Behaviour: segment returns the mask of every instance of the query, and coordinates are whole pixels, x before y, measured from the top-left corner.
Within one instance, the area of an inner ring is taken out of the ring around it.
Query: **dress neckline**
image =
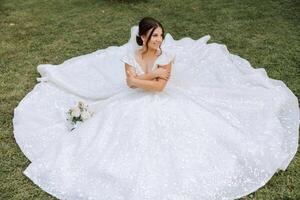
[[[143,68],[139,63],[137,60],[137,56],[136,58],[137,54],[137,51],[135,51],[133,56],[134,58],[134,60],[135,62],[143,73],[144,74],[146,74],[144,70],[143,69]],[[153,63],[152,67],[151,68],[151,72],[155,66],[158,59],[162,54],[162,52],[155,60]]]

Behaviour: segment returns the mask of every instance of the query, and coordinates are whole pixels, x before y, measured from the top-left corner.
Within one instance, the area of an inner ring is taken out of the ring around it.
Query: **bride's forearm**
[[[136,79],[133,80],[133,83],[135,87],[141,88],[145,90],[156,91],[162,91],[163,87],[161,83],[160,82],[155,80],[156,79],[152,80],[141,80],[136,78]]]
[[[155,74],[152,72],[148,72],[150,73],[143,74],[136,76],[137,79],[144,80],[152,80],[156,78],[157,78]]]

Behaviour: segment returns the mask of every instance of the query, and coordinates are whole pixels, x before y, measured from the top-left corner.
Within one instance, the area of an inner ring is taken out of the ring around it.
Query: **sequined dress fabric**
[[[226,200],[238,198],[248,194],[265,185],[278,170],[286,170],[297,151],[299,132],[299,114],[298,99],[282,81],[269,78],[264,68],[252,67],[248,61],[229,52],[225,45],[214,43],[207,43],[211,36],[207,35],[195,40],[186,37],[176,41],[168,33],[162,45],[163,54],[157,59],[156,64],[161,65],[172,62],[172,70],[170,78],[163,92],[152,92],[127,87],[124,66],[124,61],[132,65],[138,74],[142,74],[141,68],[132,59],[132,46],[129,42],[121,46],[113,46],[84,55],[69,59],[58,65],[45,64],[39,65],[37,69],[41,76],[32,91],[27,94],[15,109],[13,121],[15,138],[22,151],[31,162],[23,173],[44,191],[60,199],[74,200]],[[70,133],[67,127],[66,111],[79,100],[85,101],[96,114]]]

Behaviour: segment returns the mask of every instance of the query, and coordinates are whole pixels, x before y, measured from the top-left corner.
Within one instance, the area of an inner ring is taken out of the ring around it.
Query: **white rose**
[[[79,109],[83,110],[85,107],[85,106],[84,102],[80,101],[79,101],[77,105],[79,108]]]
[[[74,107],[76,108],[71,109],[71,116],[74,117],[79,117],[80,115],[80,109],[78,107]]]
[[[90,118],[90,113],[87,111],[83,111],[85,112],[82,112],[81,116],[83,120],[85,120],[89,118]]]

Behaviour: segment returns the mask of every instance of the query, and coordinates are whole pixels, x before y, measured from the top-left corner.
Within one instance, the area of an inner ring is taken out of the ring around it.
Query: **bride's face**
[[[160,49],[159,48],[163,40],[163,33],[161,28],[159,27],[157,27],[154,31],[151,37],[152,38],[149,38],[148,44],[148,48],[154,50]],[[146,45],[145,42],[146,42],[148,37],[150,36],[148,35],[152,32],[151,31],[150,29],[149,32],[147,36],[147,38],[142,39],[144,40],[144,46]]]

